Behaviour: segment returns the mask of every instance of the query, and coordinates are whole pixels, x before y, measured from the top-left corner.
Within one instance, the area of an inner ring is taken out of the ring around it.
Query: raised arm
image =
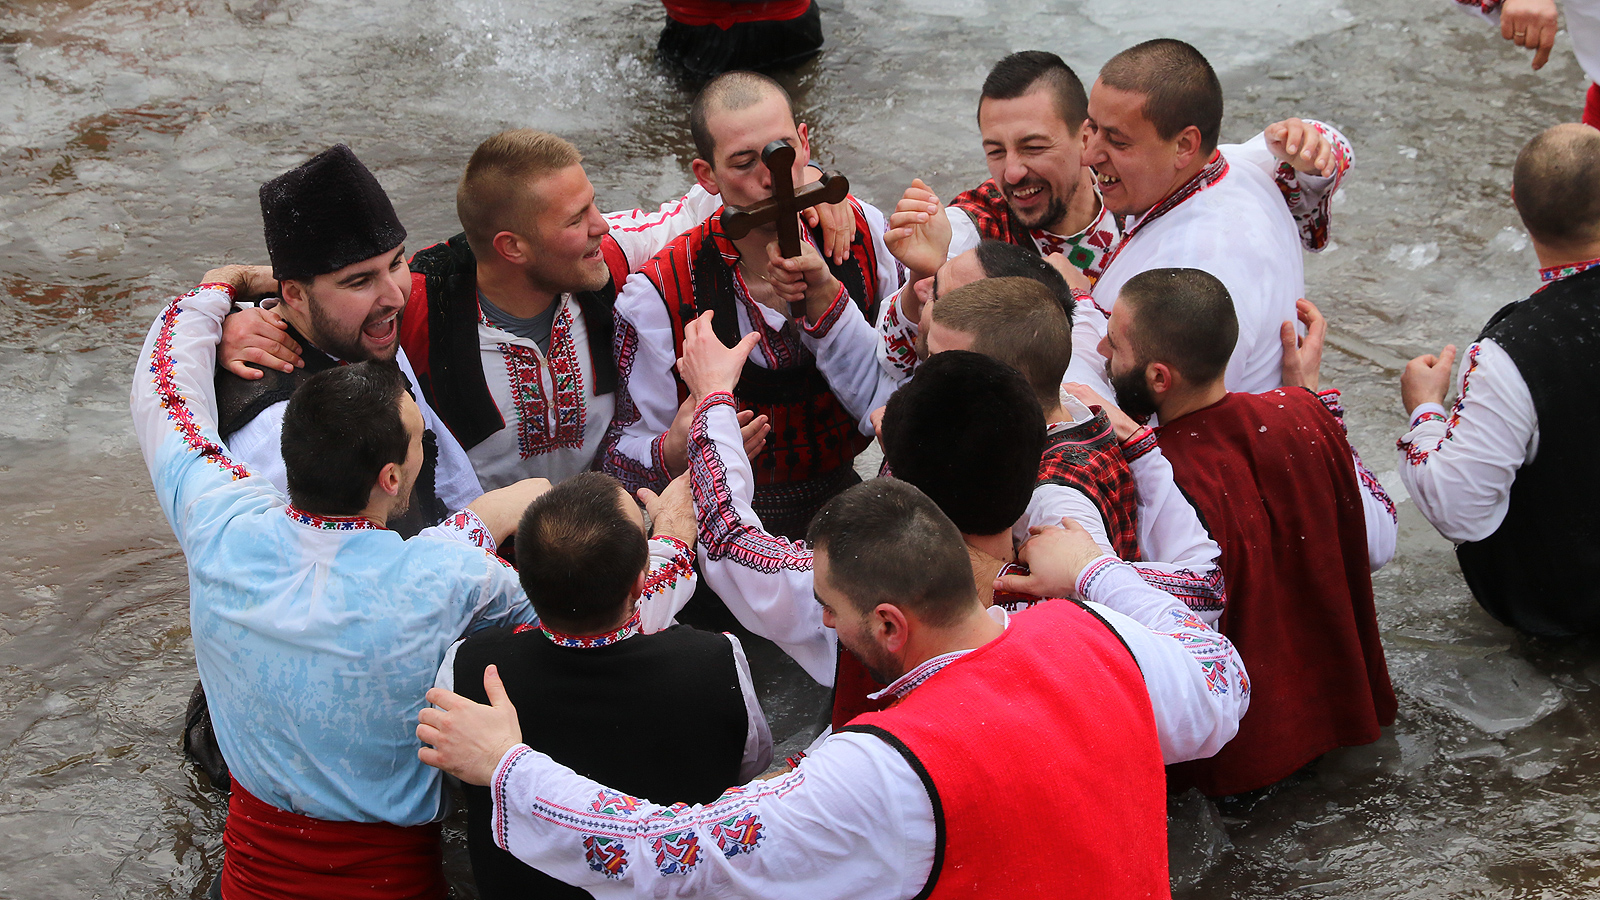
[[[1273,124],[1242,145],[1232,145],[1224,149],[1229,160],[1254,164],[1273,178],[1298,226],[1303,244],[1308,250],[1319,251],[1328,245],[1332,200],[1354,160],[1353,150],[1348,140],[1333,126],[1317,120],[1292,118]]]
[[[601,452],[603,470],[618,478],[630,492],[643,488],[663,491],[672,476],[666,460],[666,435],[680,406],[671,367],[675,364],[673,331],[661,296],[645,275],[635,273],[628,280],[618,297],[613,352],[618,372],[614,415]]]
[[[721,206],[721,198],[708,192],[697,183],[681,198],[664,203],[656,210],[636,209],[607,213],[604,217],[611,229],[609,233],[625,253],[630,272],[636,272],[679,235],[704,221]]]

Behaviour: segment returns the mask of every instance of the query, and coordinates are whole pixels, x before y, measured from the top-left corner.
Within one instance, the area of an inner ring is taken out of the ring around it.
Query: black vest
[[[482,682],[485,666],[495,663],[518,715],[526,744],[579,773],[625,793],[660,803],[708,803],[737,783],[749,724],[731,645],[726,636],[679,625],[653,635],[637,635],[604,647],[581,649],[556,646],[537,628],[515,633],[505,627],[475,634],[459,647],[453,670],[457,693],[479,702],[487,702]],[[590,895],[531,868],[494,844],[491,832],[492,801],[488,788],[464,785],[468,803],[468,839],[474,877],[482,898],[585,898]]]
[[[216,370],[215,384],[218,406],[219,435],[224,443],[268,407],[288,400],[298,386],[315,374],[338,365],[336,361],[310,344],[293,326],[288,326],[288,335],[300,345],[304,366],[290,373],[248,364],[265,374],[262,378],[251,381],[240,378],[219,365]],[[443,520],[450,512],[436,493],[436,473],[438,457],[437,439],[431,429],[425,429],[423,436],[424,461],[414,486],[407,513],[389,518],[387,527],[407,538]]]
[[[483,372],[478,330],[479,312],[475,258],[463,233],[448,240],[419,250],[410,261],[411,271],[423,275],[426,289],[428,350],[426,364],[418,368],[418,378],[425,394],[436,413],[466,449],[471,449],[506,426],[504,419],[494,401]],[[585,319],[596,397],[614,392],[618,379],[611,347],[614,329],[614,306],[618,288],[614,276],[602,289],[572,295]]]
[[[1600,630],[1600,488],[1588,471],[1600,442],[1600,275],[1598,268],[1553,283],[1524,301],[1503,307],[1489,322],[1478,339],[1491,339],[1508,353],[1528,386],[1537,416],[1540,443],[1534,460],[1519,469],[1512,485],[1508,513],[1496,532],[1483,540],[1461,544],[1456,551],[1467,584],[1486,611],[1508,625],[1533,634],[1555,636]]]

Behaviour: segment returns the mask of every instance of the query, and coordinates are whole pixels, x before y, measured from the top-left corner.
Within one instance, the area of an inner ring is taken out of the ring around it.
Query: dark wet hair
[[[773,93],[782,97],[792,116],[793,102],[788,92],[780,83],[761,73],[743,70],[734,70],[718,75],[704,86],[691,104],[689,115],[690,130],[698,158],[714,165],[715,140],[708,127],[708,119],[713,110],[737,111],[754,105]]]
[[[1042,410],[1031,386],[1017,370],[993,358],[975,352],[954,350],[933,355],[918,367],[912,379],[890,397],[879,432],[886,462],[896,477],[917,486],[933,500],[963,534],[990,535],[1006,531],[1024,514],[1035,484],[1047,435]]]
[[[1019,277],[1032,279],[1048,289],[1066,315],[1070,329],[1074,316],[1076,304],[1070,287],[1059,271],[1035,251],[1005,241],[983,240],[975,249],[975,255],[986,278]]]
[[[1025,377],[1042,409],[1053,409],[1058,403],[1061,384],[1071,357],[1071,323],[1062,313],[1055,297],[1041,283],[1024,277],[984,278],[947,293],[932,307],[935,322],[974,337],[971,350],[1012,366]]]
[[[1237,341],[1238,324],[1231,296],[1219,278],[1201,270],[1188,268],[1163,268],[1139,273],[1123,285],[1117,303],[1128,307],[1133,314],[1129,330],[1134,352],[1141,364],[1160,362],[1169,365],[1190,384],[1208,384],[1223,376]]]
[[[1198,129],[1202,143],[1202,152],[1208,154],[1215,150],[1219,139],[1223,109],[1223,95],[1219,80],[1206,58],[1191,45],[1176,39],[1156,39],[1139,44],[1118,54],[1105,64],[1098,76],[1101,83],[1114,88],[1146,95],[1143,114],[1163,140],[1170,140],[1190,125]]]
[[[1513,175],[1514,203],[1529,234],[1542,243],[1562,246],[1587,243],[1600,238],[1600,132],[1586,126],[1558,125],[1539,134],[1524,147],[1516,159]]]
[[[406,378],[392,361],[368,361],[331,368],[309,377],[290,396],[282,425],[280,443],[290,500],[300,510],[323,516],[351,516],[360,514],[368,505],[374,484],[385,465],[405,462],[412,442],[400,414],[400,398],[407,390]]]
[[[1019,98],[1041,84],[1053,93],[1058,114],[1074,135],[1079,131],[1087,117],[1087,96],[1080,78],[1057,54],[1042,51],[1021,51],[1004,57],[992,67],[982,86],[978,114],[981,120],[982,100],[987,99],[1003,100]]]
[[[829,500],[811,521],[806,535],[816,553],[826,555],[829,586],[843,594],[860,613],[867,613],[883,602],[913,613],[919,620],[936,627],[952,624],[971,611],[978,601],[970,562],[960,531],[931,499],[911,484],[891,478],[876,478],[850,488]]]
[[[639,523],[623,510],[625,495],[619,481],[600,472],[585,472],[560,483],[531,503],[521,518],[515,543],[516,562],[521,583],[536,613],[552,630],[585,634],[607,629],[619,621],[632,588],[648,561],[647,539]]]

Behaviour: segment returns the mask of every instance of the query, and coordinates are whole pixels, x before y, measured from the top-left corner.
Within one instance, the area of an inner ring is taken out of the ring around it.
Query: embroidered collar
[[[582,649],[590,649],[612,645],[641,632],[641,614],[636,609],[632,616],[619,628],[606,634],[586,636],[572,636],[553,631],[540,622],[537,627],[549,640],[558,646]]]
[[[887,696],[896,701],[902,699],[942,669],[973,651],[971,648],[944,654],[928,659],[892,682],[885,688],[869,695],[869,699],[876,700]],[[991,606],[986,612],[1004,628],[1009,628],[1009,614],[1003,607]]]
[[[1600,258],[1586,261],[1559,266],[1541,268],[1539,272],[1541,281],[1547,284],[1573,276],[1600,265]]]
[[[386,530],[384,527],[363,516],[344,517],[340,516],[321,516],[303,511],[289,504],[285,509],[286,514],[296,522],[315,529],[329,531]]]
[[[1101,266],[1102,271],[1109,270],[1112,262],[1135,234],[1150,223],[1160,218],[1200,192],[1217,184],[1227,175],[1229,168],[1228,160],[1218,151],[1214,151],[1211,161],[1187,182],[1126,227],[1116,247],[1110,252]]]

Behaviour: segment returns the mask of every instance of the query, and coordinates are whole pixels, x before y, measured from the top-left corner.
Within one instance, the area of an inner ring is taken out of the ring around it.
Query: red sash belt
[[[720,2],[716,0],[663,0],[663,4],[672,19],[689,26],[715,25],[725,31],[737,23],[792,20],[806,12],[813,0],[766,0],[762,2]]]
[[[448,890],[442,871],[441,827],[437,822],[408,828],[390,824],[323,821],[278,809],[250,795],[235,778],[224,833],[225,854],[221,888],[224,900],[280,900],[284,898],[374,900],[443,900]]]

